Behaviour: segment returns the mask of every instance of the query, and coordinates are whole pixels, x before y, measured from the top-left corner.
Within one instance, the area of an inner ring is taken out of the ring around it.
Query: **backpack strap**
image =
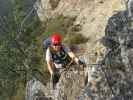
[[[50,49],[50,53],[51,51],[53,61],[58,64],[64,64],[64,65],[68,64],[71,60],[71,58],[70,57],[64,49],[62,45],[61,49],[60,56],[57,54],[56,53],[54,50],[53,51],[51,47]]]

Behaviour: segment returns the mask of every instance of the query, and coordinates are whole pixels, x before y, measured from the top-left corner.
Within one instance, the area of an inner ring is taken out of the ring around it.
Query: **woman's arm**
[[[79,60],[77,56],[76,58],[76,55],[71,51],[67,53],[69,54],[68,55],[73,59],[74,59],[74,60],[78,65]]]
[[[48,69],[51,75],[53,74],[54,68],[54,64],[52,58],[52,56],[50,52],[50,51],[49,47],[46,51],[46,60]]]
[[[47,63],[48,69],[51,75],[52,75],[54,70],[52,61],[47,61]]]

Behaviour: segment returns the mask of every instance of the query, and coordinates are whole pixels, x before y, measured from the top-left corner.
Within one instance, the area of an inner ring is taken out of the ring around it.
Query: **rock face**
[[[58,94],[52,95],[53,100],[133,100],[133,85],[132,87],[133,81],[133,75],[132,77],[133,71],[133,67],[132,69],[133,63],[133,58],[132,54],[133,54],[132,38],[133,34],[132,27],[132,20],[129,19],[127,15],[127,11],[120,11],[109,18],[107,25],[105,29],[105,35],[102,41],[103,45],[107,48],[106,53],[101,58],[97,58],[97,62],[96,60],[97,65],[88,65],[85,70],[85,71],[77,70],[79,71],[71,71],[63,73],[57,86],[58,90],[55,92]],[[46,94],[48,87],[47,89],[43,89],[45,98],[48,97]],[[86,82],[86,76],[87,75],[87,85],[83,83]],[[87,74],[86,75],[85,72],[87,70]]]
[[[74,72],[76,71],[71,71],[63,74],[58,85],[59,86],[58,95],[56,95],[57,100],[133,100],[133,85],[132,87],[133,81],[133,67],[132,69],[133,63],[133,55],[132,57],[133,51],[133,42],[132,38],[133,34],[132,20],[129,19],[127,15],[128,15],[127,11],[121,11],[116,13],[111,16],[113,14],[112,5],[117,6],[114,4],[118,4],[118,0],[113,0],[109,2],[107,1],[109,0],[99,0],[95,2],[91,0],[88,1],[84,0],[60,0],[54,1],[58,3],[52,8],[50,7],[52,6],[49,1],[50,0],[44,0],[40,1],[43,2],[38,10],[38,14],[42,20],[46,21],[45,20],[50,17],[57,16],[61,14],[65,16],[76,16],[77,19],[74,23],[74,25],[80,24],[83,28],[79,32],[83,34],[90,37],[92,41],[88,43],[88,49],[90,53],[91,51],[90,47],[93,47],[93,51],[97,45],[93,46],[96,40],[100,37],[104,36],[101,42],[106,48],[106,52],[104,52],[103,56],[97,58],[97,60],[92,61],[93,63],[97,63],[97,65],[88,65],[86,69],[87,73],[87,83],[84,87],[84,81],[86,81],[86,77],[83,73],[79,73],[80,71]],[[109,19],[107,25],[106,24],[107,19],[110,15],[111,17]],[[105,24],[106,26],[105,31],[104,30]],[[105,36],[103,35],[104,31],[105,32]],[[92,62],[87,62],[90,64]],[[105,10],[105,6],[106,4],[106,8]],[[90,61],[92,60],[91,58]]]
[[[47,86],[45,85],[40,81],[34,78],[35,79],[31,79],[31,80],[27,82],[26,91],[26,93],[25,100],[51,100],[51,99],[50,95],[51,97],[50,91],[50,86]]]
[[[81,90],[82,90],[85,85],[85,72],[80,70],[76,70],[78,71],[67,71],[63,73],[58,84],[58,89],[59,87],[58,93],[58,95],[56,90],[55,93],[56,91],[55,95],[56,93],[55,98],[55,100],[75,100],[78,96],[79,95]]]
[[[56,85],[56,87],[54,91],[50,86],[50,83],[47,83],[47,85],[45,85],[40,81],[36,80],[38,79],[33,79],[27,82],[26,99],[27,100],[72,100],[76,99],[85,85],[85,72],[82,70],[75,67],[78,67],[80,66],[75,66],[72,68],[71,68],[67,71],[62,72],[59,82]],[[74,67],[77,69],[73,69]]]
[[[124,4],[123,4],[118,0],[110,0],[112,1],[106,0],[40,0],[40,3],[39,1],[35,4],[38,16],[39,16],[40,20],[45,22],[46,21],[57,16],[62,15],[66,17],[74,17],[76,18],[72,25],[73,25],[72,27],[76,26],[80,26],[80,31],[79,29],[77,33],[80,33],[85,36],[89,38],[87,45],[88,52],[92,54],[92,53],[95,54],[95,50],[96,52],[98,48],[99,49],[103,48],[103,46],[99,46],[99,43],[96,43],[97,41],[98,40],[104,36],[104,33],[105,27],[107,23],[108,18],[117,10],[124,9]],[[52,3],[56,2],[56,5],[53,10]]]
[[[88,81],[88,86],[86,86],[79,97],[79,100],[132,100],[133,98],[133,85],[132,87],[133,80],[132,73],[133,75],[133,70],[132,65],[133,67],[133,63],[132,59],[133,57],[131,54],[133,53],[132,44],[132,37],[133,33],[132,28],[132,20],[130,20],[128,16],[127,11],[120,11],[112,16],[108,21],[108,23],[105,30],[105,36],[102,41],[105,46],[107,47],[107,51],[108,51],[105,55],[105,56],[101,61],[99,60],[98,62],[103,62],[103,66],[100,65],[99,67],[95,66],[93,66],[94,71],[90,69],[88,72],[89,73],[90,72],[94,73],[92,74],[99,77],[96,77],[101,80],[97,81],[96,81],[94,77],[92,75],[92,81]],[[95,91],[90,89],[93,85],[89,85],[90,82],[92,84],[94,81]]]
[[[80,24],[82,27],[81,33],[85,35],[86,36],[90,36],[94,39],[92,36],[93,32],[95,35],[99,35],[95,38],[97,38],[104,35],[104,28],[108,19],[108,17],[112,15],[114,11],[114,10],[118,10],[124,8],[120,1],[116,0],[110,0],[112,1],[104,0],[41,0],[39,3],[39,1],[34,5],[36,5],[38,9],[37,8],[38,15],[43,22],[49,18],[55,17],[59,15],[63,15],[68,17],[72,17],[76,16],[77,17],[74,23],[75,25]],[[52,10],[53,6],[52,6],[54,2],[56,6]]]

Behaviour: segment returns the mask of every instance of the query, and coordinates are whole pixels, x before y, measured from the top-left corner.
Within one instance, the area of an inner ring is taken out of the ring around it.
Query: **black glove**
[[[78,64],[81,65],[85,64],[80,60],[78,60]]]
[[[78,60],[78,64],[84,66],[82,67],[86,67],[86,64],[80,60]]]

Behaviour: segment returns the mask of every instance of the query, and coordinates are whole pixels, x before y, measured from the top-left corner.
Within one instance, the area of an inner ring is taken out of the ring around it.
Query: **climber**
[[[50,72],[52,78],[53,84],[56,84],[58,82],[62,69],[65,69],[66,65],[70,64],[70,62],[73,61],[71,64],[74,64],[85,65],[82,61],[78,59],[72,51],[68,48],[64,46],[61,42],[61,35],[58,33],[53,33],[44,43],[44,44],[46,43],[45,49],[46,48],[47,48],[46,53],[46,60],[49,72]]]

